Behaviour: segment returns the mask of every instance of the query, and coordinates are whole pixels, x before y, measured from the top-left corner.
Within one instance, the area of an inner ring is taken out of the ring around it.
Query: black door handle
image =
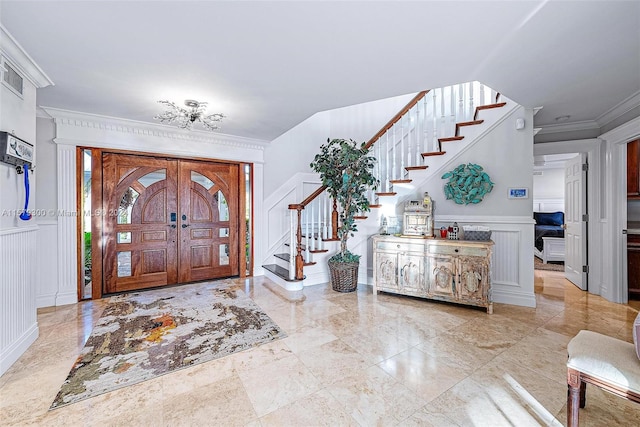
[[[182,224],[181,226],[182,228],[186,228],[190,226],[189,224]]]

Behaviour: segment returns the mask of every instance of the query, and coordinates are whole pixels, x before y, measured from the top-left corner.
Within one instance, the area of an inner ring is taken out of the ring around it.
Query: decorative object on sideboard
[[[332,287],[337,292],[353,292],[357,287],[358,268],[360,256],[352,253],[347,248],[347,240],[357,229],[355,217],[360,213],[370,211],[369,202],[366,196],[368,189],[377,189],[378,181],[372,173],[376,161],[375,157],[368,155],[369,151],[364,142],[360,144],[353,140],[333,139],[322,145],[310,166],[314,171],[320,174],[320,178],[331,198],[338,203],[341,208],[337,232],[340,243],[340,252],[332,256],[328,262]]]
[[[454,169],[442,175],[441,179],[449,179],[444,188],[444,193],[447,200],[451,199],[458,204],[476,204],[481,202],[486,194],[490,193],[494,185],[487,173],[483,171],[483,166],[471,163],[460,165]]]
[[[205,115],[206,106],[209,103],[192,100],[185,100],[184,103],[187,108],[180,107],[173,102],[161,100],[157,102],[168,107],[168,110],[155,116],[154,118],[168,124],[175,123],[179,128],[191,130],[196,122],[201,123],[204,128],[211,131],[220,129],[217,123],[221,121],[225,116],[221,113],[217,113]]]
[[[429,238],[434,237],[433,200],[426,191],[422,200],[410,200],[405,203],[403,218],[403,236]]]

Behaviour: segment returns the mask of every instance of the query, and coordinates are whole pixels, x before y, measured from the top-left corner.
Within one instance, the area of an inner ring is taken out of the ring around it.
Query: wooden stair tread
[[[316,264],[316,262],[306,262],[302,265],[305,266],[311,266]]]
[[[328,252],[328,249],[315,249],[313,250],[309,250],[310,253],[321,253]]]
[[[289,277],[289,270],[280,266],[276,264],[270,264],[266,265],[262,265],[263,268],[278,276],[287,281],[292,282],[297,282],[301,280],[291,279]]]
[[[445,142],[458,141],[464,139],[464,136],[453,136],[455,137],[439,138],[438,137],[438,141],[441,142]]]
[[[468,126],[481,124],[485,121],[481,119],[479,120],[475,120],[464,122],[460,122],[456,123],[456,127],[459,127]]]
[[[359,219],[361,220],[366,219],[369,217],[365,216],[354,216],[354,219]]]
[[[333,241],[340,241],[340,239],[336,238],[337,239],[330,238],[326,238],[328,239],[324,239],[322,240],[326,242]]]
[[[506,102],[500,102],[502,103],[489,104],[487,105],[477,106],[475,110],[474,116],[474,120],[476,120],[479,111],[483,110],[496,108],[500,108],[506,105]]]
[[[413,181],[410,179],[400,179],[398,180],[390,180],[389,182],[392,184],[411,183]]]
[[[421,165],[419,166],[411,166],[405,167],[406,172],[407,171],[416,170],[424,170],[428,168],[428,165]]]
[[[379,208],[383,206],[380,204],[371,204],[370,203],[369,208]]]
[[[378,196],[394,196],[398,193],[394,192],[376,192],[375,194]]]
[[[437,156],[446,154],[446,151],[439,151],[437,152],[433,152],[421,153],[422,157]]]

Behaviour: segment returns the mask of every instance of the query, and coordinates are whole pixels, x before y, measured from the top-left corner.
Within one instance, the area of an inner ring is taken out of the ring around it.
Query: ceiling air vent
[[[3,82],[14,91],[21,96],[23,95],[23,77],[18,74],[11,65],[4,60],[3,78]]]
[[[543,171],[534,171],[533,174],[535,176],[541,176],[543,175]]]

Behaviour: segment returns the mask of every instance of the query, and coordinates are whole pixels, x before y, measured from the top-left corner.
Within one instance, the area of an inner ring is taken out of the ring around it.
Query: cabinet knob
[[[400,247],[399,243],[397,246],[398,250]]]
[[[459,251],[459,249],[455,249],[454,252],[458,253]]]

